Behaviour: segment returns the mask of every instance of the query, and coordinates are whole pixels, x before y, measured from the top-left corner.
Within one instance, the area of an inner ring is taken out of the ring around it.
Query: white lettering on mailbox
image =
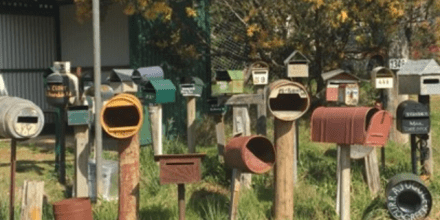
[[[182,88],[181,89],[181,93],[184,94],[193,94],[195,89],[194,87],[186,87],[186,88],[184,87]]]
[[[427,117],[429,116],[428,112],[406,112],[405,115],[407,117]]]

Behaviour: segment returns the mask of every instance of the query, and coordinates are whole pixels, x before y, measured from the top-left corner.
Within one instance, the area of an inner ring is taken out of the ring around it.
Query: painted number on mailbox
[[[396,70],[401,69],[402,66],[406,63],[407,59],[400,58],[402,59],[390,59],[389,61],[389,65],[390,69]]]

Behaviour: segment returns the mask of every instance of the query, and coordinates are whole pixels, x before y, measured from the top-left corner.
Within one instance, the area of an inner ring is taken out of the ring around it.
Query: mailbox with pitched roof
[[[330,71],[322,74],[322,78],[327,85],[326,92],[326,101],[331,102],[335,102],[344,103],[347,105],[357,105],[359,98],[359,88],[358,83],[362,80],[357,77],[349,72],[341,69]]]
[[[397,73],[399,84],[399,94],[412,94],[427,95],[440,94],[440,67],[437,62],[433,59],[425,59],[423,60],[408,60]]]
[[[269,66],[266,62],[260,61],[253,63],[250,67],[254,85],[264,85],[268,84]]]
[[[154,80],[149,80],[145,85],[143,88],[142,95],[146,103],[151,103],[160,104],[174,102],[175,100],[175,96],[176,88],[172,82],[168,79],[158,79]]]
[[[131,78],[134,71],[133,69],[113,69],[110,75],[107,79],[110,85],[113,89],[116,94],[123,93],[133,93],[133,94],[137,92],[137,86],[133,80]]]
[[[202,80],[201,79],[197,77],[186,76],[184,77],[180,77],[179,80],[179,85],[180,93],[183,95],[181,96],[190,97],[199,97],[201,96],[204,84]]]
[[[305,77],[305,78],[309,77],[309,65],[310,61],[302,54],[298,51],[295,51],[291,54],[290,54],[288,58],[284,60],[284,63],[287,68],[287,77]]]
[[[243,93],[244,82],[244,78],[243,71],[239,70],[218,70],[220,71],[216,71],[216,76],[215,81],[212,86],[212,95],[229,94],[236,94]]]

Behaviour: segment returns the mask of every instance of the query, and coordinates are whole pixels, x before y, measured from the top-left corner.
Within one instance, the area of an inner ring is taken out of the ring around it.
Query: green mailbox
[[[201,97],[202,92],[204,84],[202,80],[200,78],[196,77],[180,77],[179,82],[179,89],[182,96],[187,97]]]
[[[151,80],[146,83],[142,90],[142,96],[146,103],[151,103],[160,104],[174,102],[175,100],[175,94],[176,88],[172,82],[168,79],[158,79],[154,80]]]
[[[67,115],[67,123],[69,126],[84,125],[89,125],[91,122],[91,113],[89,110],[88,106],[82,105],[80,106],[73,106],[68,108]]]
[[[212,95],[217,96],[223,94],[238,94],[243,93],[244,82],[244,78],[243,71],[241,70],[218,70],[220,71],[216,71],[216,76],[215,81],[212,86]]]

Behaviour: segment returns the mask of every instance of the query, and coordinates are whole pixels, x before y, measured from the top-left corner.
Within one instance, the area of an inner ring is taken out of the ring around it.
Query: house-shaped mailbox
[[[153,103],[157,104],[170,103],[175,101],[175,96],[176,88],[172,82],[168,79],[159,79],[155,80],[149,80],[143,87],[142,91],[142,95],[146,103]]]
[[[311,139],[315,142],[319,142],[334,143],[344,145],[356,145],[354,144],[369,146],[384,146],[387,142],[389,131],[392,121],[392,116],[389,112],[375,108],[365,107],[319,107],[312,113],[311,120]]]
[[[217,72],[216,70],[216,75],[215,82],[213,82],[212,87],[212,95],[231,94],[238,94],[243,93],[244,82],[244,78],[243,71],[241,70],[218,70]]]
[[[393,88],[394,84],[395,76],[393,72],[389,69],[384,67],[377,67],[373,69],[371,73],[371,77],[372,83],[374,88],[379,89],[386,89]]]
[[[305,77],[305,78],[309,77],[309,65],[310,61],[302,54],[298,51],[294,51],[293,53],[289,55],[289,57],[284,60],[284,63],[287,68],[287,77]]]
[[[133,69],[113,69],[110,75],[107,79],[109,83],[110,87],[112,87],[114,92],[117,94],[124,93],[131,93],[133,94],[137,92],[137,85],[133,81],[131,77],[134,71]]]
[[[326,101],[331,102],[335,102],[344,103],[347,105],[357,105],[359,98],[359,86],[358,84],[361,80],[357,77],[353,75],[349,72],[341,69],[330,71],[322,74],[322,78],[326,84]]]
[[[199,97],[201,96],[204,84],[202,80],[199,78],[197,77],[187,76],[185,77],[181,77],[177,80],[179,80],[179,89],[182,96],[189,97]]]
[[[251,67],[250,67],[254,85],[264,85],[268,84],[269,74],[269,67],[267,63],[260,61],[252,64]]]
[[[434,59],[415,60],[408,60],[397,73],[398,80],[399,84],[399,94],[414,94],[427,95],[440,94],[440,67]]]
[[[159,66],[153,66],[151,67],[141,67],[134,71],[131,77],[134,82],[139,85],[143,85],[142,86],[146,85],[149,80],[165,79],[164,78],[164,73],[163,69]]]
[[[205,154],[174,154],[170,155],[158,155],[154,156],[154,161],[159,161],[160,165],[160,184],[182,184],[199,182],[201,179],[201,161]]]

